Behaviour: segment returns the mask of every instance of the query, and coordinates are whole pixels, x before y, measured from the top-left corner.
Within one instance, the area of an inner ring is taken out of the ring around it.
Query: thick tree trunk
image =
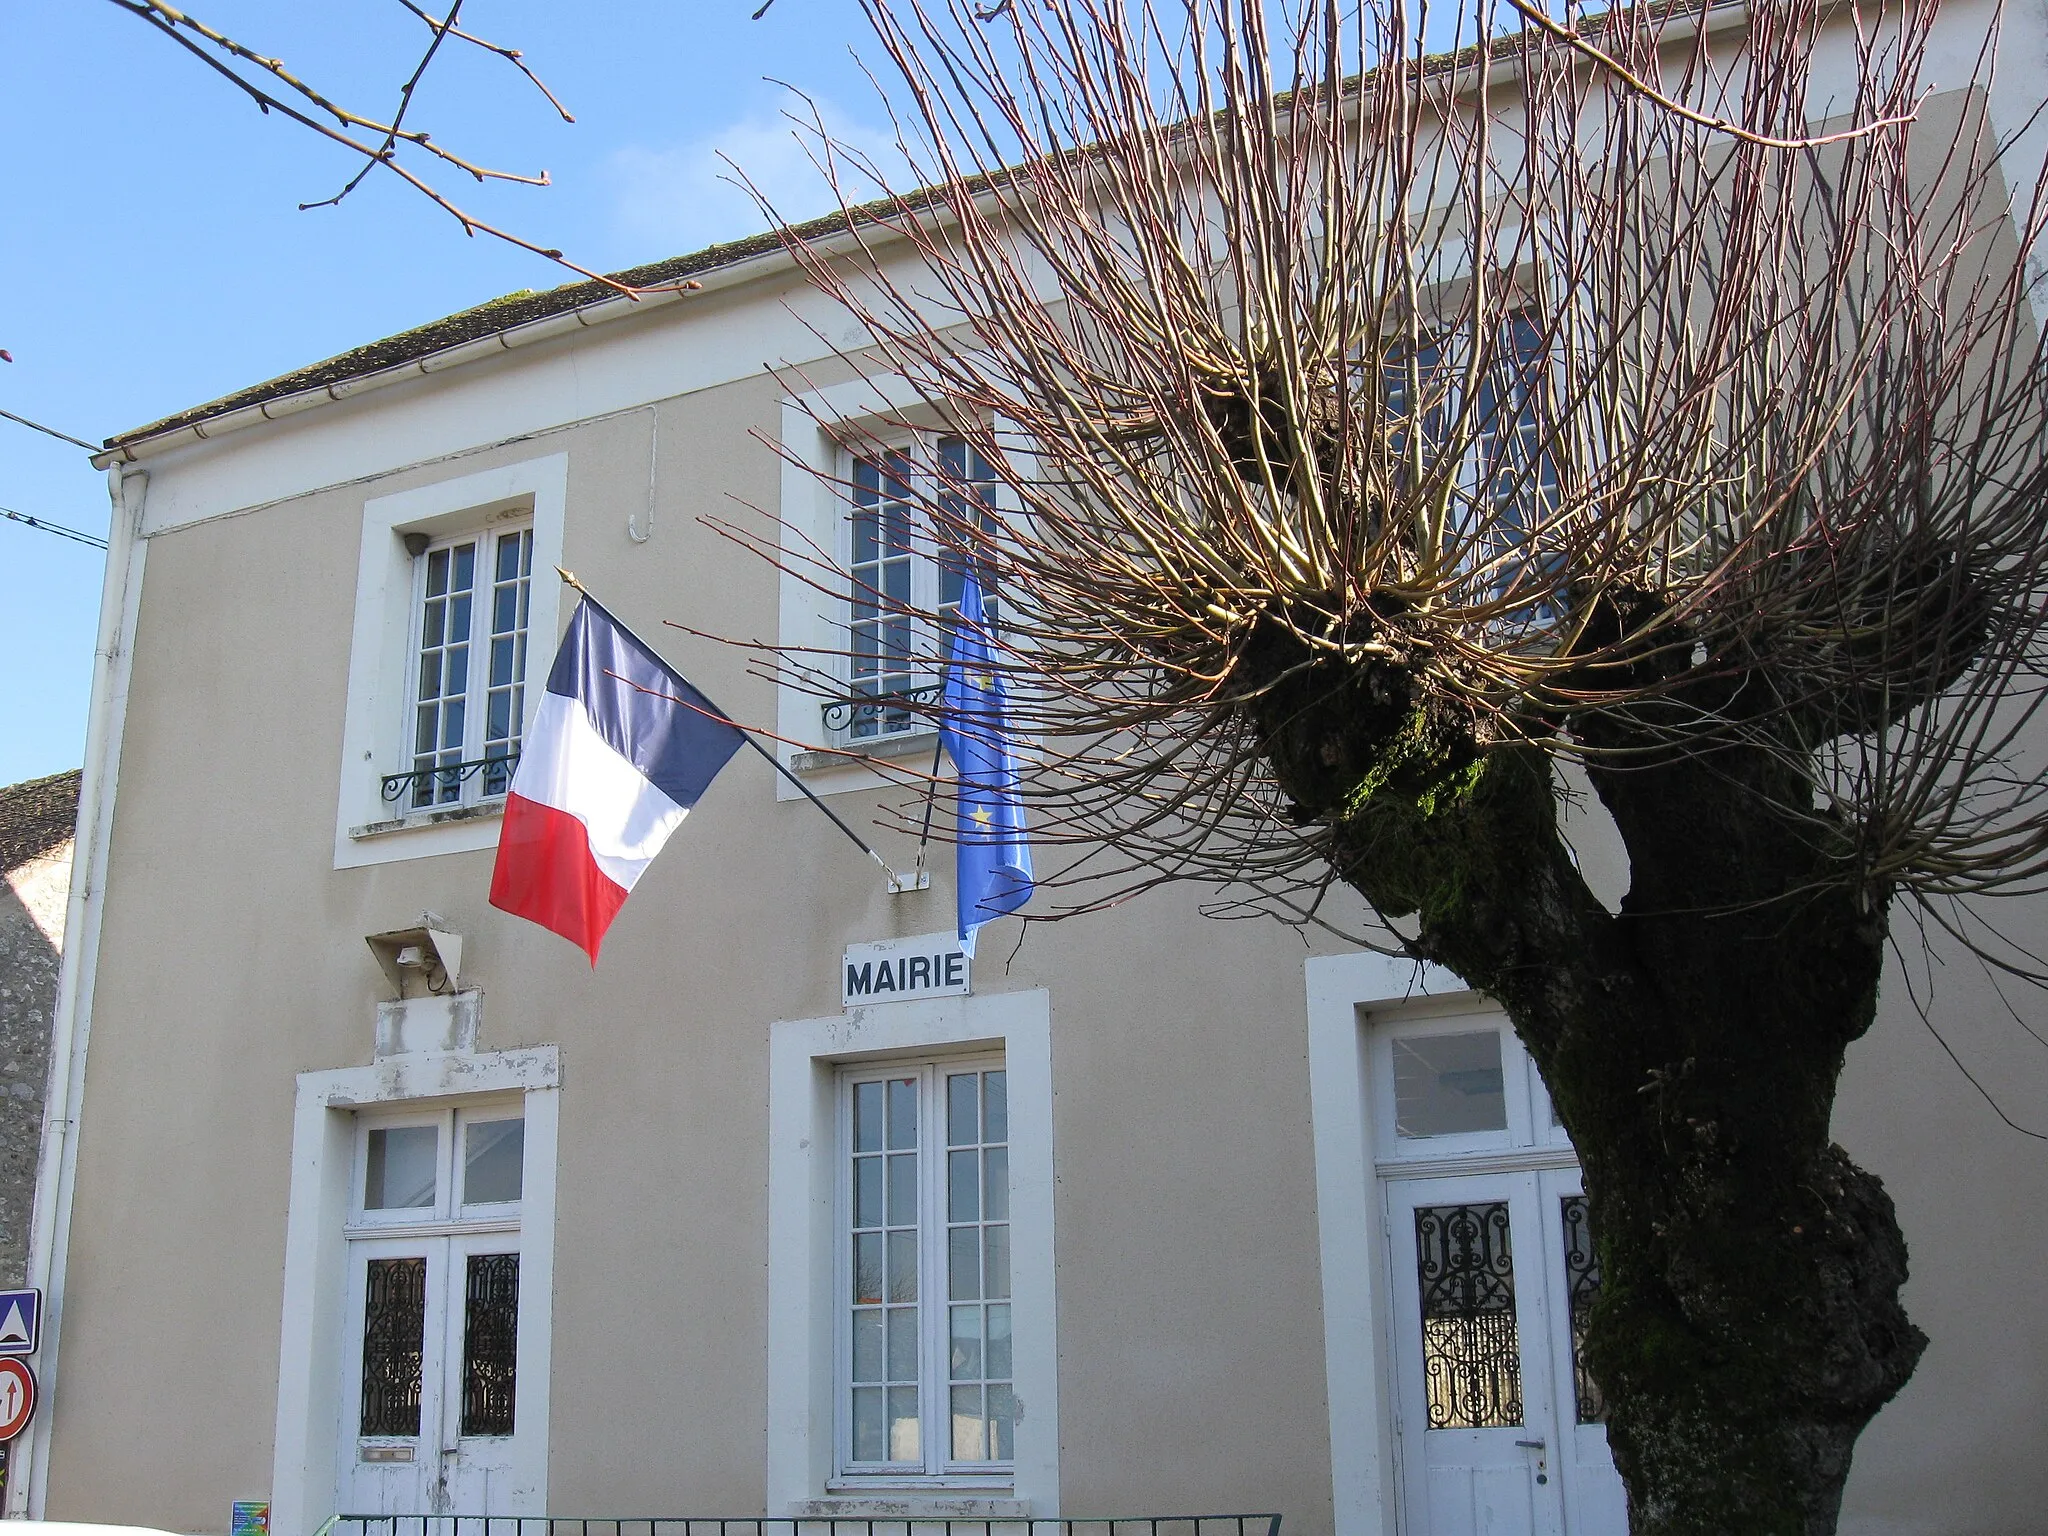
[[[1809,819],[1785,811],[1811,805],[1810,790],[1774,756],[1735,753],[1634,762],[1591,775],[1631,854],[1631,888],[1618,916],[1593,899],[1560,838],[1548,759],[1529,748],[1481,749],[1419,708],[1392,732],[1384,716],[1402,692],[1368,680],[1333,690],[1311,679],[1260,709],[1267,754],[1305,813],[1329,824],[1338,871],[1389,919],[1411,919],[1413,955],[1446,967],[1499,1001],[1534,1057],[1581,1158],[1603,1280],[1588,1336],[1589,1363],[1609,1406],[1609,1435],[1638,1536],[1820,1536],[1833,1531],[1856,1436],[1908,1378],[1926,1342],[1902,1311],[1906,1247],[1885,1191],[1829,1140],[1829,1117],[1845,1049],[1872,1022],[1885,933],[1883,906],[1843,889]]]

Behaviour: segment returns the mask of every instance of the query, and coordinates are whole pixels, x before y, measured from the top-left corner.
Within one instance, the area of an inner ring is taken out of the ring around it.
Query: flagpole
[[[820,811],[851,841],[871,858],[885,872],[892,890],[913,888],[887,862],[774,754],[767,749],[749,732],[698,687],[698,692],[725,723],[739,733],[746,744],[752,748]],[[573,589],[595,602],[588,590],[572,572],[556,565],[559,577]]]

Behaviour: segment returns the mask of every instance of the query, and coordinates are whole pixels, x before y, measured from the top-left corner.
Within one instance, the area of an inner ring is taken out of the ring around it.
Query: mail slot
[[[365,1446],[360,1449],[360,1461],[367,1463],[409,1463],[415,1460],[415,1448],[408,1445],[384,1445],[380,1446]]]

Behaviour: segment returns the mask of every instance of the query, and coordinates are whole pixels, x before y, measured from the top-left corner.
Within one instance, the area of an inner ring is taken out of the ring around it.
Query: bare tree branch
[[[299,205],[303,209],[334,206],[348,196],[373,169],[386,169],[456,221],[466,235],[484,235],[529,252],[628,296],[696,287],[692,282],[637,288],[571,260],[559,248],[543,246],[465,210],[398,157],[402,147],[419,151],[476,180],[548,186],[547,172],[530,175],[491,168],[442,146],[426,131],[404,126],[415,92],[446,37],[457,36],[507,60],[538,87],[566,122],[575,120],[524,63],[518,51],[487,42],[455,29],[462,0],[455,0],[445,17],[436,18],[408,0],[399,2],[433,28],[433,38],[401,90],[398,106],[388,122],[346,108],[286,67],[282,59],[267,56],[180,9],[157,0],[109,0],[115,6],[155,28],[247,95],[265,114],[276,113],[362,158],[364,164],[333,197]]]

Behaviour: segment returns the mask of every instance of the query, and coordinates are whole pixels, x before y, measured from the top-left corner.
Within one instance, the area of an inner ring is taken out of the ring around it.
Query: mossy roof
[[[68,841],[73,835],[82,778],[82,771],[77,769],[0,788],[0,872],[11,872]]]
[[[200,423],[241,409],[378,372],[529,323],[620,296],[617,289],[604,282],[589,280],[565,284],[545,291],[520,290],[209,401],[107,439],[109,449]],[[743,239],[711,245],[692,253],[616,272],[610,277],[626,287],[646,289],[677,282],[781,248],[786,237],[814,239],[845,227],[845,214],[836,213],[782,230],[769,230]]]

